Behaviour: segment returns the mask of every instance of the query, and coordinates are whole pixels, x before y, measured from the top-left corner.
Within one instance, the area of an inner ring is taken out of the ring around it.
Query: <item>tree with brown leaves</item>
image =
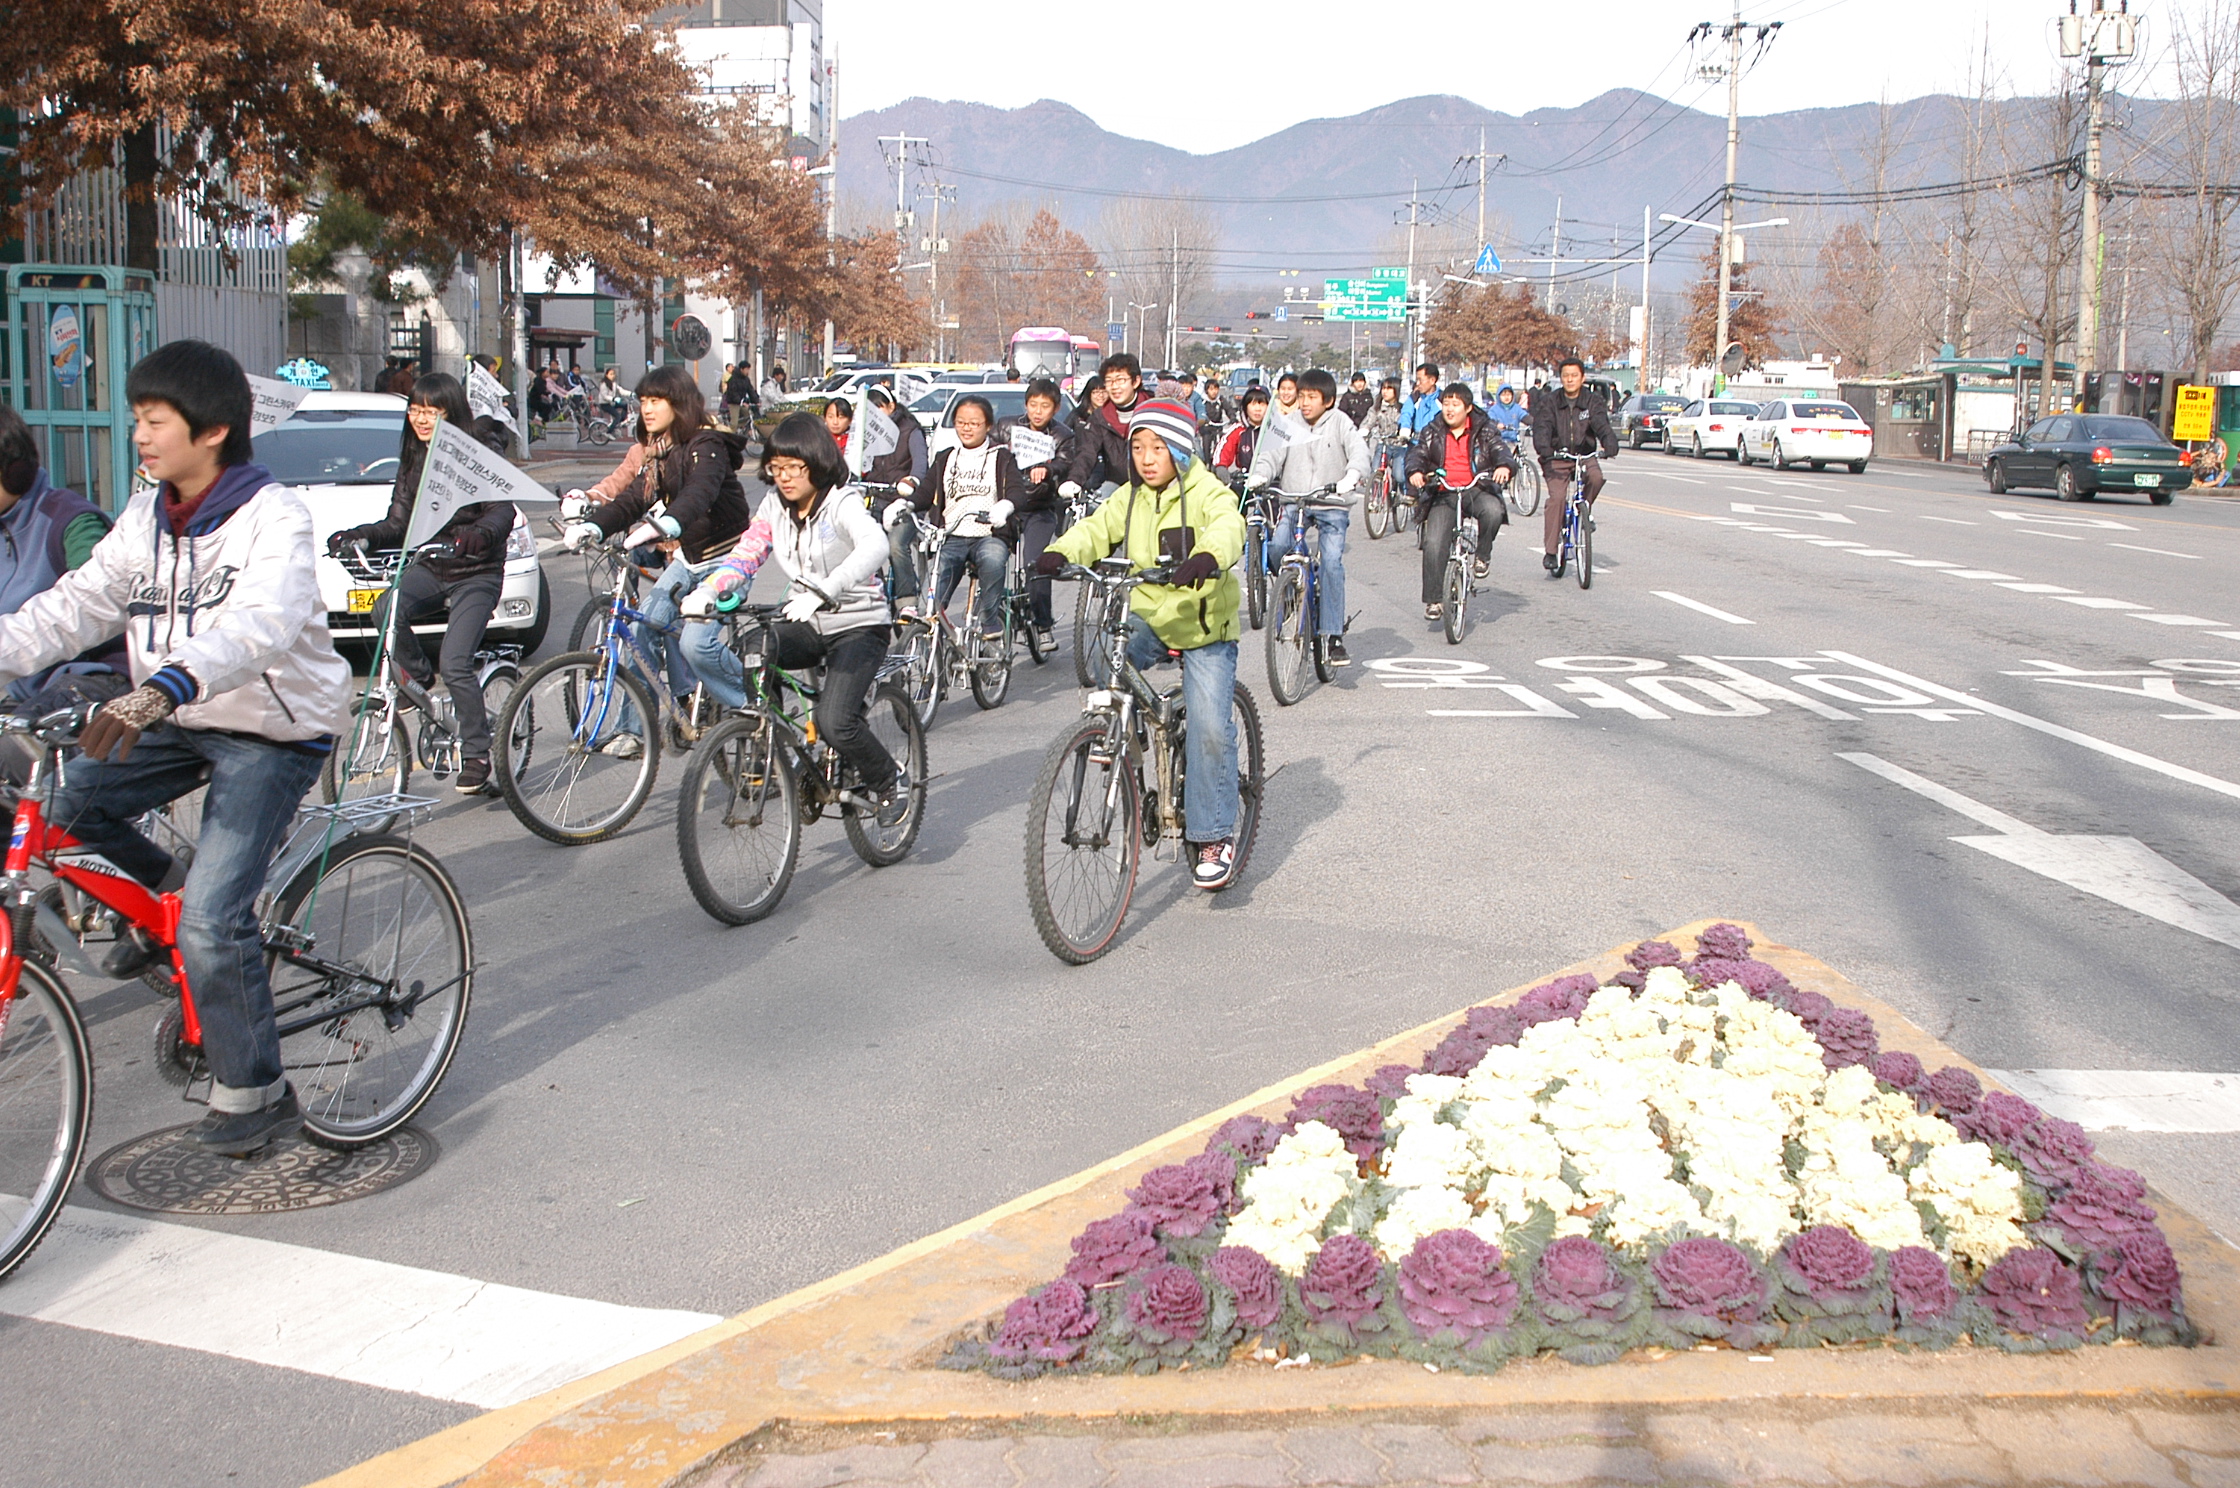
[[[1744,366],[1757,366],[1779,353],[1775,338],[1785,327],[1780,316],[1762,292],[1751,290],[1746,264],[1733,264],[1730,277],[1729,341],[1743,346]],[[1712,365],[1718,362],[1725,349],[1715,347],[1718,292],[1718,255],[1716,244],[1705,256],[1705,273],[1689,288],[1686,333],[1687,355],[1692,365]]]

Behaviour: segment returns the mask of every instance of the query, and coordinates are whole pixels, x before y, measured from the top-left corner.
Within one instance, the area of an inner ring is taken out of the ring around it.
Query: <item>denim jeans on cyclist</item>
[[[209,783],[194,855],[184,877],[178,944],[202,1028],[204,1053],[214,1080],[210,1109],[230,1113],[257,1111],[281,1094],[284,1076],[256,904],[274,856],[288,837],[296,809],[318,776],[325,756],[308,745],[285,745],[240,734],[163,724],[143,734],[127,760],[70,759],[49,811],[49,820],[151,889],[161,887],[176,865],[171,855],[139,832],[134,822],[144,813]]]
[[[1029,571],[1057,533],[1059,515],[1057,511],[1024,512],[1020,517],[1022,561]],[[1037,629],[1049,630],[1055,627],[1052,593],[1053,580],[1046,578],[1030,578],[1028,584],[1032,623]]]
[[[1417,490],[1418,512],[1425,540],[1422,555],[1422,603],[1442,603],[1444,575],[1460,521],[1454,491]],[[1478,520],[1477,561],[1486,562],[1495,538],[1507,518],[1506,504],[1499,493],[1474,486],[1467,494],[1469,513]]]
[[[1318,606],[1318,634],[1337,637],[1343,633],[1345,616],[1345,586],[1343,559],[1351,512],[1333,510],[1307,512],[1308,521],[1318,534],[1320,568]],[[1274,561],[1279,564],[1292,545],[1291,519],[1295,509],[1287,508],[1277,521],[1272,540]]]
[[[889,572],[892,596],[896,601],[918,597],[922,587],[922,577],[917,570],[916,551],[920,532],[915,522],[903,521],[887,530],[890,553]]]
[[[636,637],[657,662],[656,672],[665,667],[672,695],[680,698],[691,692],[697,680],[674,628],[680,617],[679,600],[695,586],[699,574],[682,557],[673,558],[636,607],[646,620],[635,626]],[[660,627],[670,627],[665,634]]]
[[[1214,641],[1181,653],[1185,710],[1186,788],[1184,802],[1185,834],[1192,843],[1216,842],[1235,836],[1238,811],[1238,748],[1233,698],[1238,658],[1237,641]],[[1141,672],[1168,660],[1168,649],[1139,615],[1129,617],[1129,661]]]
[[[1566,456],[1558,455],[1541,461],[1548,491],[1543,506],[1544,551],[1549,554],[1558,553],[1565,521],[1565,508],[1576,462]],[[1584,461],[1580,474],[1583,481],[1583,498],[1590,508],[1605,484],[1601,460]]]
[[[976,572],[980,585],[978,607],[974,618],[985,634],[1002,630],[1006,575],[1011,550],[1002,539],[991,536],[976,538],[952,536],[945,540],[938,554],[934,604],[936,611],[944,611],[969,565]]]

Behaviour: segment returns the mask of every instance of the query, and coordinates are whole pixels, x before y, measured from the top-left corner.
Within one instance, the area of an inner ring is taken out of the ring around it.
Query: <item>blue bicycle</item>
[[[634,605],[636,570],[617,553],[605,616],[587,648],[558,655],[530,670],[508,698],[497,720],[493,772],[509,809],[534,834],[560,845],[583,845],[608,839],[627,826],[651,794],[665,741],[688,752],[718,710],[700,685],[679,706],[665,678],[662,660],[637,634],[642,625],[664,636],[677,634],[678,624],[658,625]]]
[[[1306,694],[1309,662],[1318,681],[1329,683],[1334,673],[1319,622],[1320,587],[1319,536],[1306,519],[1315,511],[1350,511],[1351,502],[1326,500],[1337,488],[1328,484],[1316,492],[1290,493],[1270,489],[1263,494],[1275,500],[1291,522],[1290,546],[1270,555],[1274,558],[1266,631],[1267,664],[1272,694],[1281,705],[1293,705]]]
[[[1228,485],[1237,494],[1247,530],[1243,559],[1242,583],[1248,621],[1254,630],[1265,626],[1270,593],[1270,576],[1275,557],[1271,541],[1275,520],[1272,504],[1265,493],[1246,493],[1241,472],[1229,478]]]
[[[1569,564],[1576,560],[1577,582],[1582,589],[1590,588],[1592,581],[1592,540],[1594,528],[1590,505],[1585,498],[1584,468],[1589,461],[1599,461],[1599,454],[1555,456],[1550,465],[1559,467],[1567,464],[1571,467],[1565,498],[1565,511],[1557,555],[1556,577],[1560,578]]]

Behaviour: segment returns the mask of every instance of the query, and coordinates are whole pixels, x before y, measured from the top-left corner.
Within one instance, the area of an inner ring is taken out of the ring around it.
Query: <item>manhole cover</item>
[[[87,1176],[92,1188],[111,1201],[141,1210],[180,1214],[237,1215],[288,1212],[343,1203],[391,1189],[431,1166],[439,1151],[435,1138],[409,1127],[362,1149],[336,1153],[294,1136],[275,1142],[255,1159],[234,1159],[208,1153],[190,1140],[191,1125],[140,1136],[98,1157]]]

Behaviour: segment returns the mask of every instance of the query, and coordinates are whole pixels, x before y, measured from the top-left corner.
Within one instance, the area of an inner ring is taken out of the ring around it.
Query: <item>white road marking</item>
[[[1846,525],[1856,525],[1853,519],[1838,512],[1766,505],[1744,502],[1730,502],[1730,510],[1736,513],[1789,520],[1804,520]]]
[[[633,1307],[557,1295],[293,1245],[71,1206],[37,1253],[0,1290],[2,1313],[491,1409],[512,1404],[713,1326],[717,1315]]]
[[[1918,514],[1923,519],[1957,525],[1980,525],[1972,521],[1924,514]]]
[[[2110,541],[2107,545],[2139,552],[2179,558],[2191,561],[2200,561],[2197,555],[2119,542]]]
[[[2033,582],[2009,582],[1996,586],[2022,593],[2046,595],[2070,595],[2078,592],[2058,585]]]
[[[1864,510],[1881,514],[1891,514],[1891,510],[1856,504],[1847,504],[1847,509],[1854,510]]]
[[[1836,488],[1825,482],[1818,482],[1776,477],[1768,479],[1769,484],[1812,490],[1832,490]]]
[[[1951,840],[2170,925],[2231,946],[2240,947],[2240,906],[2132,837],[2050,834],[1871,754],[1843,752],[1837,756],[1996,830],[1996,836],[1955,836]]]
[[[1988,580],[2005,582],[2017,580],[2019,576],[1996,571],[1976,569],[1952,569],[1942,571],[1948,576],[1979,580]]]
[[[2015,529],[2025,535],[2031,535],[2062,540],[2080,541],[2085,539],[2081,535],[2047,531],[2033,528]]]
[[[1965,565],[1944,560],[1915,558],[1896,559],[1898,565],[1919,568],[1944,569],[1958,569]]]
[[[2240,1133],[2240,1074],[2185,1071],[2089,1070],[1989,1070],[1990,1076],[2055,1116],[2074,1121],[2088,1130],[2181,1133]]]
[[[1938,478],[1930,472],[1918,472],[1896,468],[1888,463],[1878,461],[1875,468],[1878,474],[1888,476],[1901,476],[1905,478],[1926,479]]]
[[[2147,605],[2112,598],[2088,596],[2056,596],[2058,601],[2096,610],[2141,611],[2151,609]]]
[[[1663,472],[1664,478],[1701,486],[1712,483],[1704,478],[1687,477],[1668,472]]]
[[[2225,780],[2044,720],[1849,653],[1831,650],[1820,654],[1916,688],[2093,751],[2235,799],[2240,799],[2240,783]]]
[[[1711,617],[1731,624],[1750,625],[1756,622],[1671,591],[1652,591],[1656,596]]]
[[[1905,558],[1911,556],[1900,550],[1892,550],[1880,548],[1864,548],[1855,552],[1854,556],[1860,556],[1880,558]]]
[[[2136,613],[2130,617],[2169,626],[2206,627],[2223,625],[2227,623],[2183,614],[2171,613]]]
[[[1989,514],[2005,521],[2061,526],[2111,529],[2131,531],[2137,530],[2123,522],[2104,517],[2078,515],[2056,512],[1993,510]]]
[[[2210,632],[2209,634],[2228,640],[2240,641],[2240,630]]]

